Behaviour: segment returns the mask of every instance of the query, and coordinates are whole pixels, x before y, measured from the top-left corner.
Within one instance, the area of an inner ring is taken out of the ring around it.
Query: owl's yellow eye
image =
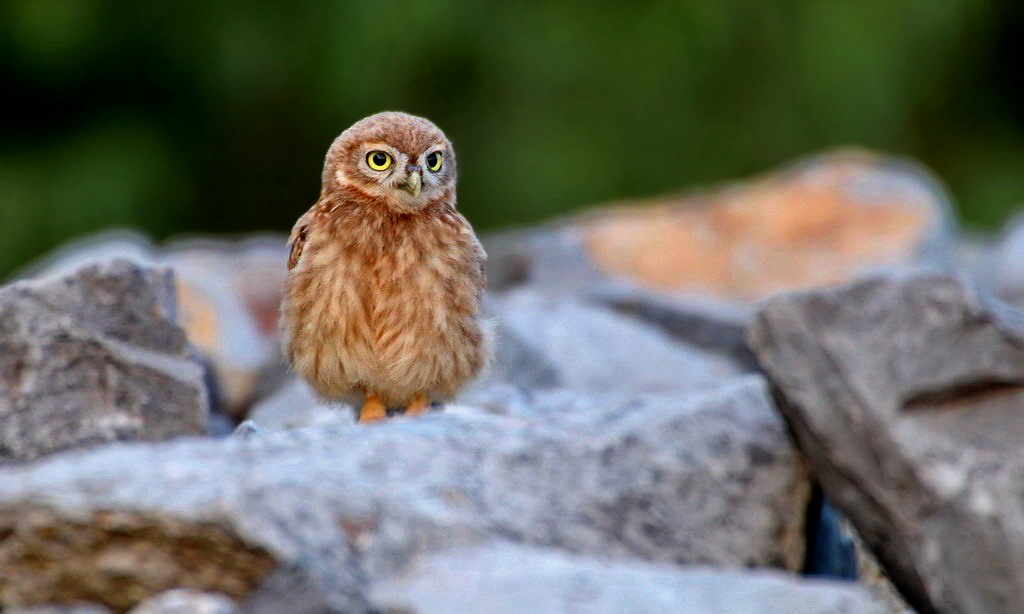
[[[382,151],[372,151],[367,156],[366,160],[371,169],[379,171],[387,170],[392,165],[392,158],[390,154]]]
[[[441,169],[443,162],[443,156],[442,152],[432,152],[427,156],[425,161],[428,169],[433,172],[437,172]]]

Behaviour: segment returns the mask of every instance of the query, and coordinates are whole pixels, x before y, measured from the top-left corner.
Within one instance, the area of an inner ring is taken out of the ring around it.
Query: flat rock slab
[[[112,614],[108,608],[94,604],[71,604],[69,605],[50,605],[19,607],[9,607],[4,609],[5,614]]]
[[[804,558],[803,518],[809,494],[809,481],[760,377],[748,375],[700,395],[579,399],[570,392],[517,404],[502,415],[466,407],[413,419],[400,418],[368,427],[340,422],[254,438],[126,445],[60,456],[28,467],[0,471],[0,569],[0,602],[11,604],[87,601],[101,603],[121,612],[150,596],[174,587],[222,593],[238,601],[274,602],[265,587],[283,572],[313,588],[334,611],[363,612],[371,610],[370,585],[398,574],[418,554],[499,539],[594,555],[730,567],[767,566],[798,570]]]
[[[702,390],[730,376],[742,373],[745,369],[729,355],[686,343],[669,335],[661,328],[636,317],[574,297],[554,295],[531,288],[520,288],[493,298],[490,302],[493,313],[501,325],[497,342],[500,348],[506,341],[503,332],[534,359],[508,364],[503,363],[511,352],[499,352],[497,365],[493,373],[484,376],[486,381],[502,381],[520,385],[523,379],[536,379],[528,369],[540,362],[550,366],[550,376],[544,387],[563,387],[581,391],[601,393],[627,390],[636,393],[663,393]]]
[[[751,344],[782,400],[781,406],[828,495],[852,521],[911,606],[922,612],[1014,612],[1024,600],[1024,500],[1020,479],[1024,465],[1024,325],[1022,314],[983,299],[961,280],[933,273],[912,272],[868,279],[838,289],[786,296],[770,301],[756,317],[750,333]]]
[[[204,432],[207,418],[207,400],[201,369],[176,318],[174,279],[169,268],[139,265],[122,259],[88,265],[62,277],[14,283],[0,289],[0,463],[29,460],[70,448],[118,440],[159,440]]]
[[[373,588],[373,598],[386,612],[414,612],[418,614],[446,614],[471,611],[492,614],[519,614],[526,612],[549,614],[666,614],[881,614],[885,612],[864,590],[852,584],[805,579],[777,572],[688,569],[628,560],[604,560],[551,550],[501,544],[438,552],[416,562],[404,573]]]
[[[556,225],[488,237],[485,243],[491,258],[488,264],[492,288],[500,289],[523,285],[539,285],[555,290],[579,290],[601,279],[614,278],[680,297],[693,295],[748,302],[788,291],[841,284],[870,269],[917,262],[946,263],[954,250],[955,223],[947,194],[928,172],[913,163],[857,150],[842,150],[804,160],[764,175],[690,196],[679,196],[617,205],[571,217]]]
[[[128,614],[238,614],[239,610],[234,601],[224,595],[213,593],[176,589],[155,596],[147,599],[132,609]]]
[[[728,300],[697,296],[675,297],[626,283],[614,282],[596,283],[583,294],[588,301],[655,328],[668,337],[691,348],[697,348],[710,355],[729,359],[739,368],[752,371],[758,371],[756,362],[746,343],[746,332],[755,309],[754,305]]]
[[[335,423],[350,424],[356,421],[356,412],[351,406],[341,403],[327,403],[320,399],[308,384],[299,377],[293,377],[277,391],[254,405],[249,414],[249,419],[240,424],[233,436],[242,437],[258,436],[271,432],[287,431]],[[253,430],[258,431],[260,435],[254,435]]]

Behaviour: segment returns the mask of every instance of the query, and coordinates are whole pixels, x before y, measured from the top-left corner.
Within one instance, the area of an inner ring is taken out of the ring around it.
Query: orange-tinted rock
[[[213,304],[193,288],[186,281],[179,278],[177,284],[178,311],[180,323],[187,333],[189,340],[204,354],[217,345],[218,337],[218,324],[217,311]]]
[[[756,299],[785,291],[838,284],[869,268],[909,262],[947,225],[945,198],[922,172],[905,163],[897,163],[862,152],[846,151],[816,158],[783,171],[705,194],[638,206],[614,208],[582,218],[575,224],[590,259],[606,274],[625,278],[654,289],[675,293],[708,295],[733,299]]]

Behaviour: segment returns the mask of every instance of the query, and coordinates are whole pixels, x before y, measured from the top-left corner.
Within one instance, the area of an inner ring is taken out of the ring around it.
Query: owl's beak
[[[407,191],[415,197],[420,194],[422,183],[422,177],[419,171],[410,173],[406,181],[402,186],[403,189]]]

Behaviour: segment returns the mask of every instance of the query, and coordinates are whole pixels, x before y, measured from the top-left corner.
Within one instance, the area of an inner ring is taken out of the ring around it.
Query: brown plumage
[[[293,369],[325,399],[361,403],[360,422],[384,419],[387,407],[404,407],[407,414],[422,413],[432,401],[446,400],[481,371],[487,359],[487,335],[480,315],[485,255],[468,222],[455,209],[456,166],[453,148],[443,133],[428,120],[396,112],[375,114],[354,124],[334,141],[325,160],[320,198],[296,223],[290,237],[289,271],[282,308],[283,349]]]

